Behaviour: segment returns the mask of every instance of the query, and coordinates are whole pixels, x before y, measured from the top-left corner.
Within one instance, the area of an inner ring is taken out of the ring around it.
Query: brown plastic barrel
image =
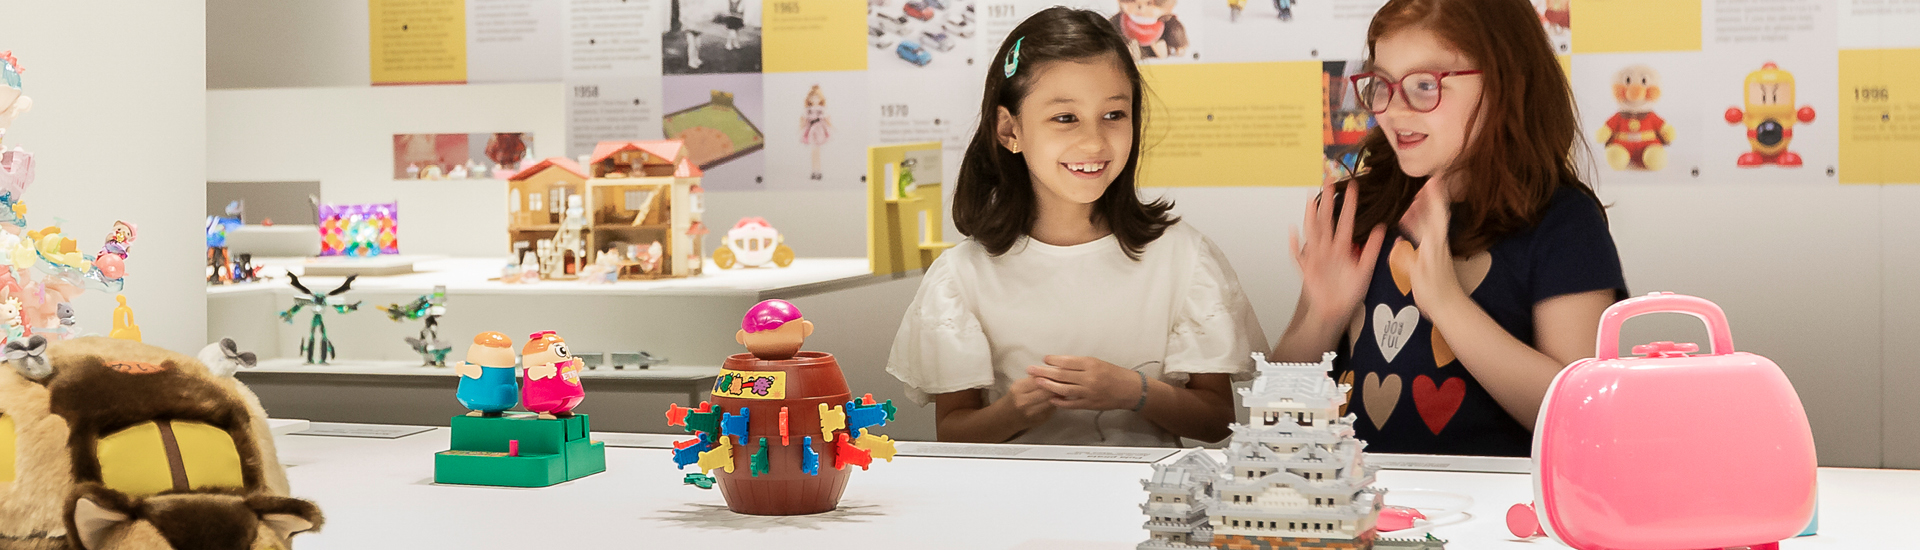
[[[833,469],[833,440],[821,438],[818,405],[844,406],[851,394],[841,369],[830,353],[801,351],[793,359],[774,361],[761,360],[746,352],[728,357],[722,368],[745,372],[785,372],[785,400],[749,399],[712,395],[709,401],[729,414],[738,414],[742,408],[750,410],[749,436],[734,441],[734,471],[713,470],[723,496],[732,512],[753,515],[799,515],[826,512],[836,508],[851,470]],[[802,470],[802,443],[807,436],[813,437],[812,448],[819,454],[820,466],[816,476]],[[754,477],[749,463],[764,436],[769,447],[769,471]],[[779,414],[782,407],[788,408],[790,433],[787,445],[782,445],[779,429]]]

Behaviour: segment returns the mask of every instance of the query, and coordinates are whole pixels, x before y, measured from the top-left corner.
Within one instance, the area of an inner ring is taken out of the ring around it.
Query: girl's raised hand
[[[1440,175],[1434,175],[1424,184],[1400,222],[1401,233],[1410,237],[1416,254],[1392,256],[1390,260],[1395,270],[1407,274],[1411,278],[1412,294],[1416,303],[1424,312],[1440,306],[1443,301],[1466,297],[1455,270],[1449,240],[1451,197]]]
[[[1329,176],[1318,197],[1307,206],[1303,231],[1298,228],[1290,230],[1289,242],[1292,255],[1302,274],[1302,296],[1309,315],[1320,322],[1344,325],[1365,296],[1387,230],[1384,226],[1373,227],[1364,246],[1355,246],[1353,237],[1357,205],[1358,185],[1350,181],[1337,221],[1334,214],[1335,190],[1333,178]]]
[[[1034,381],[1044,390],[1053,394],[1052,405],[1061,408],[1095,410],[1132,409],[1139,401],[1141,394],[1140,375],[1136,372],[1093,357],[1048,355],[1043,358],[1044,366],[1028,366],[1029,379]]]

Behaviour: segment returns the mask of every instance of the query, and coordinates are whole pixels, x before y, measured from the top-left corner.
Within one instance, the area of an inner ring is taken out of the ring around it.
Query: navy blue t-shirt
[[[1381,252],[1364,301],[1364,318],[1357,334],[1350,334],[1340,343],[1345,350],[1336,366],[1342,381],[1353,384],[1348,411],[1357,414],[1356,433],[1370,452],[1502,456],[1529,456],[1532,432],[1509,415],[1462,365],[1444,342],[1436,346],[1432,322],[1420,314],[1411,295],[1395,279],[1389,260],[1395,242],[1391,233]],[[1563,186],[1555,193],[1538,224],[1495,243],[1483,254],[1468,258],[1462,284],[1474,302],[1511,335],[1530,346],[1534,345],[1534,305],[1551,297],[1597,290],[1613,290],[1616,300],[1627,297],[1620,259],[1599,204],[1577,189]],[[1474,275],[1484,269],[1484,277],[1474,286]]]

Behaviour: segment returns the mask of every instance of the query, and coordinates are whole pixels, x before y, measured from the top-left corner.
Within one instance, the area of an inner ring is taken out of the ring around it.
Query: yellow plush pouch
[[[0,483],[11,483],[16,477],[17,436],[13,419],[5,414],[0,414]]]
[[[227,432],[203,423],[180,421],[159,421],[141,423],[99,439],[96,446],[103,485],[135,497],[153,495],[164,491],[222,487],[239,488],[244,486],[240,457],[235,442]]]

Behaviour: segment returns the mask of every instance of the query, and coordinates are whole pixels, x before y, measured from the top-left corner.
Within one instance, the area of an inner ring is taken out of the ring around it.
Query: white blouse
[[[928,270],[894,340],[886,370],[905,383],[908,398],[924,407],[934,395],[986,387],[989,402],[1003,397],[1014,380],[1026,377],[1026,367],[1041,364],[1045,355],[1091,356],[1182,387],[1191,373],[1226,373],[1241,381],[1253,375],[1251,352],[1265,346],[1265,337],[1231,266],[1215,244],[1185,223],[1177,223],[1145,248],[1138,262],[1127,257],[1113,235],[1081,245],[1061,247],[1023,238],[997,258],[969,238],[941,255]],[[1094,411],[1060,409],[1046,422],[1012,439],[1013,443],[1133,446],[1178,446],[1177,437],[1128,410]]]

